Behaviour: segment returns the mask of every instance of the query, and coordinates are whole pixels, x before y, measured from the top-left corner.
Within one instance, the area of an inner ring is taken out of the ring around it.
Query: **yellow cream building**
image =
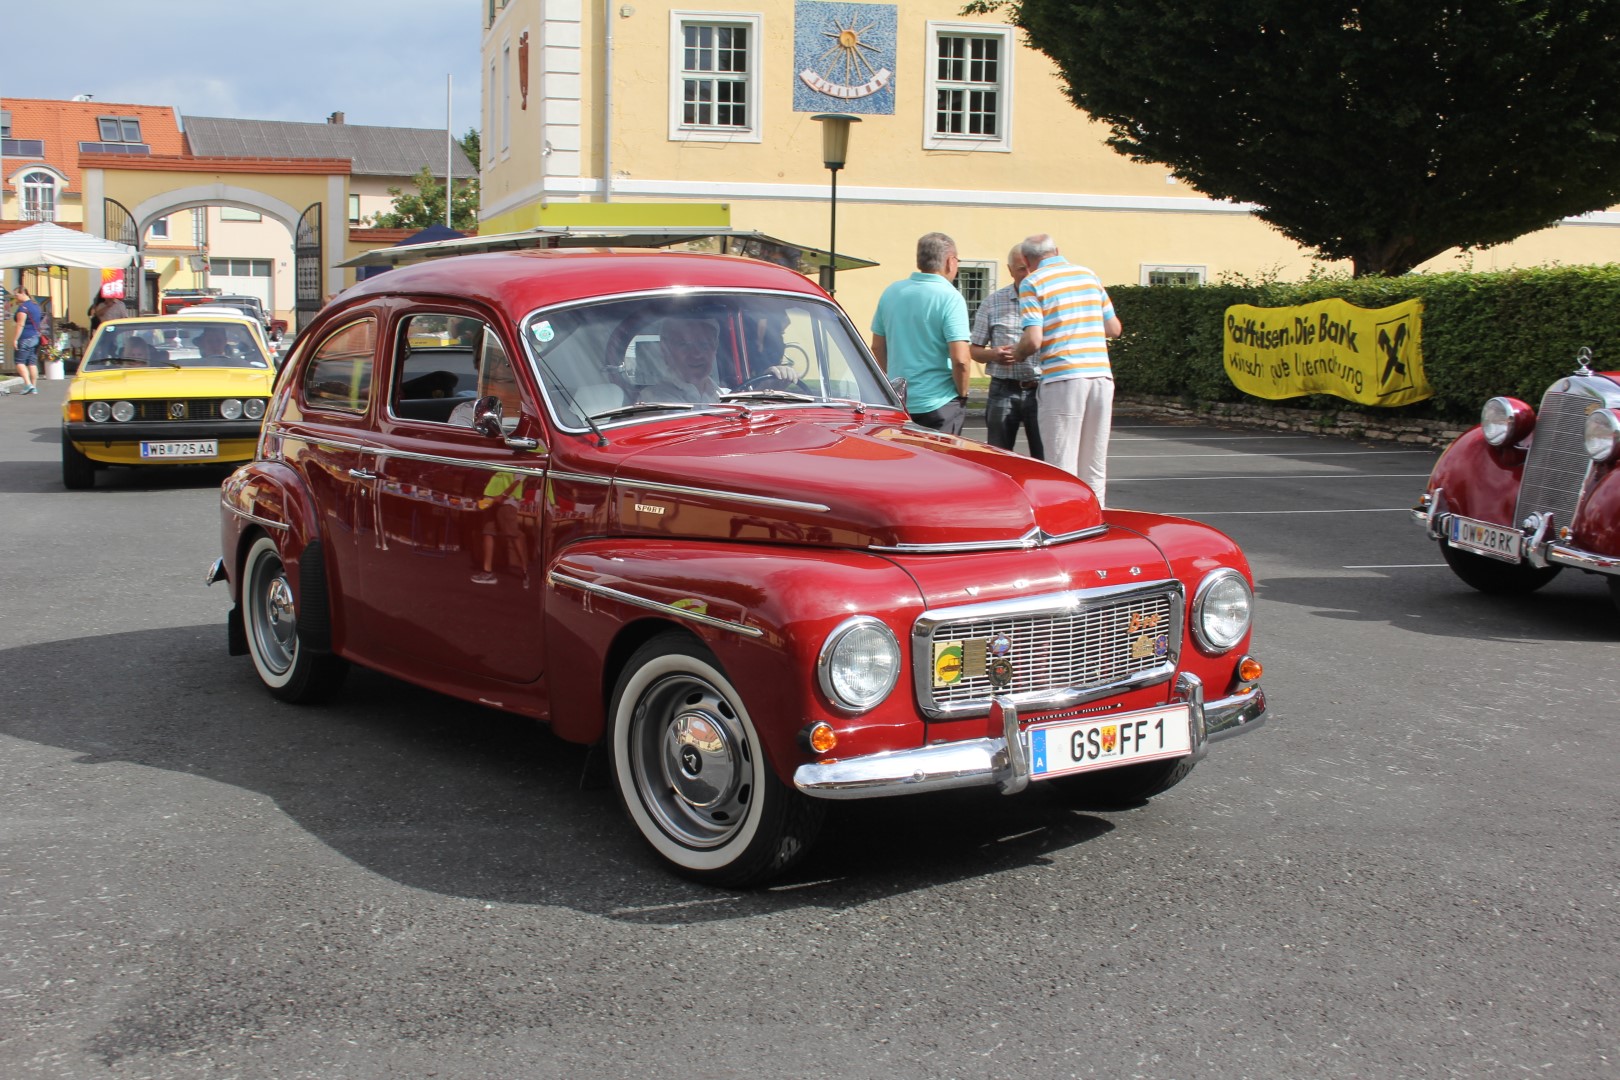
[[[971,299],[1007,281],[1003,260],[1010,246],[1029,233],[1050,232],[1072,260],[1092,266],[1108,284],[1219,280],[1224,275],[1302,277],[1322,264],[1238,205],[1211,200],[1180,183],[1165,168],[1132,163],[1104,145],[1105,130],[1067,102],[1051,61],[1021,43],[1021,32],[993,16],[962,16],[963,0],[928,0],[890,5],[778,0],[736,4],[671,4],[662,0],[483,0],[482,234],[592,219],[578,204],[592,204],[603,222],[651,224],[682,211],[670,204],[704,204],[728,223],[817,247],[828,246],[830,173],[823,166],[821,112],[854,114],[846,165],[837,175],[838,251],[883,264],[838,275],[837,296],[863,328],[884,285],[911,270],[917,236],[938,229],[955,237],[966,270],[960,283]],[[1426,268],[1608,262],[1620,255],[1620,214],[1605,212],[1481,253],[1442,256]]]

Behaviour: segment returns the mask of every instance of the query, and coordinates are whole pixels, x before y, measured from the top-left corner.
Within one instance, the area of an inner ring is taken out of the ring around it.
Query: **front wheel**
[[[1137,806],[1179,784],[1194,768],[1196,762],[1191,756],[1088,772],[1068,777],[1060,777],[1047,781],[1071,803],[1081,806],[1108,809]]]
[[[1526,562],[1514,564],[1454,548],[1442,539],[1440,545],[1444,559],[1457,577],[1476,590],[1492,595],[1524,595],[1539,589],[1558,575],[1561,566],[1538,568]]]
[[[248,649],[260,679],[275,697],[294,703],[310,703],[325,699],[340,687],[348,671],[346,661],[327,653],[317,653],[308,648],[298,633],[298,614],[291,585],[277,546],[269,536],[260,536],[252,545],[245,561],[242,578],[242,603]]]
[[[95,480],[95,463],[75,447],[65,432],[62,437],[61,457],[63,486],[70,490],[85,490],[93,487]]]
[[[630,659],[614,688],[610,716],[611,760],[616,787],[629,816],[652,849],[677,872],[692,879],[729,887],[749,887],[783,871],[808,850],[824,817],[822,806],[783,785],[771,769],[748,711],[711,652],[686,635],[667,632],[645,643]]]

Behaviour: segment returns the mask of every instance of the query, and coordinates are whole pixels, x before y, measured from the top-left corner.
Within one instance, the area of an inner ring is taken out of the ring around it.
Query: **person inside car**
[[[713,378],[719,339],[719,328],[712,320],[685,316],[665,317],[661,325],[659,341],[663,379],[643,388],[639,399],[649,402],[703,403],[716,402],[724,391]]]

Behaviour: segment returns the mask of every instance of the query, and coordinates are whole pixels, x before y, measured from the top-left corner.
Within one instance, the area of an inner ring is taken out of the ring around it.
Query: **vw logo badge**
[[[170,419],[175,420],[184,419],[186,414],[186,406],[184,402],[171,402],[168,410]]]

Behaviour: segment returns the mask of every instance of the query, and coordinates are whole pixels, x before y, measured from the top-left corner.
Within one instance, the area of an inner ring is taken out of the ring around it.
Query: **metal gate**
[[[129,245],[136,249],[137,255],[125,272],[126,302],[132,314],[139,314],[148,310],[145,298],[143,276],[139,271],[140,261],[140,237],[135,220],[126,207],[114,199],[106,198],[104,202],[104,231],[106,239]],[[151,305],[155,309],[155,296]]]
[[[317,202],[309,206],[299,218],[294,242],[295,262],[295,332],[301,332],[323,305],[322,278],[321,204]]]

